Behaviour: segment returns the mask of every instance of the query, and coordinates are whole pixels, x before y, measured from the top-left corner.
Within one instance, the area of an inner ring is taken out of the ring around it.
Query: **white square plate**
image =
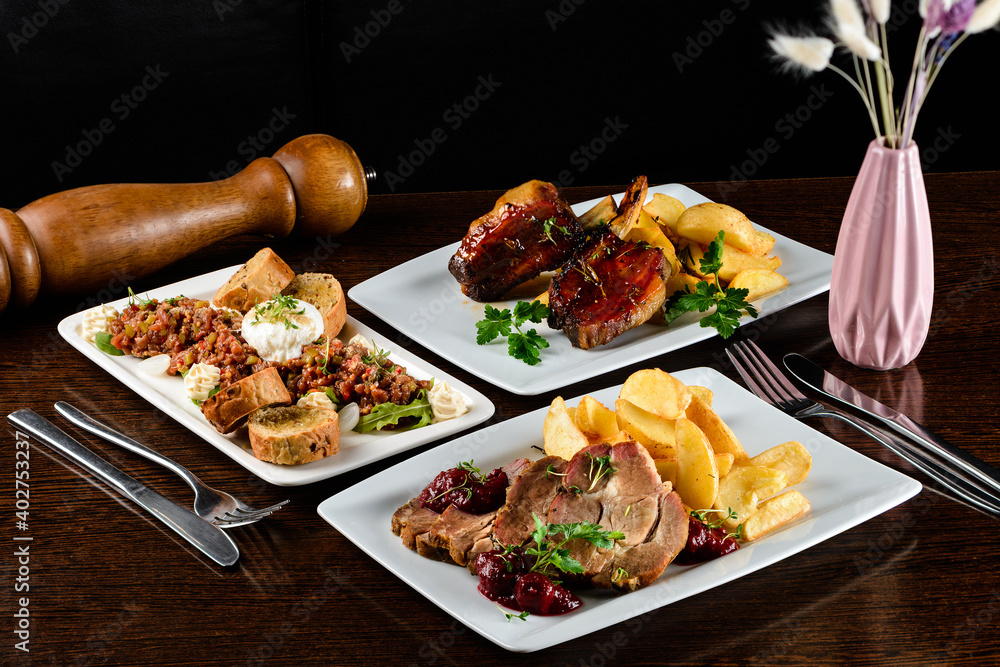
[[[526,621],[507,621],[496,605],[477,592],[478,579],[456,565],[433,561],[407,549],[389,529],[393,512],[418,494],[438,472],[470,459],[482,470],[491,470],[521,456],[537,460],[543,455],[531,445],[541,446],[546,407],[473,433],[423,453],[382,472],[324,501],[317,510],[322,517],[369,555],[446,612],[495,643],[511,651],[532,652],[576,638],[731,581],[793,555],[880,514],[920,492],[920,483],[861,455],[770,406],[712,369],[696,368],[673,374],[687,384],[707,386],[716,394],[712,405],[735,433],[751,456],[789,440],[799,440],[814,457],[809,478],[794,487],[810,501],[811,511],[782,528],[719,559],[695,566],[671,565],[653,585],[624,595],[582,590],[583,608],[562,616],[529,616]],[[591,394],[605,405],[613,405],[620,387],[613,387]]]
[[[532,325],[551,345],[541,353],[542,362],[532,367],[509,356],[505,342],[499,339],[482,347],[476,343],[476,322],[484,318],[484,305],[467,298],[446,266],[460,244],[455,243],[404,263],[353,287],[348,294],[353,300],[410,338],[455,364],[503,389],[522,395],[534,395],[575,383],[703,340],[717,334],[714,329],[700,327],[697,314],[688,314],[675,321],[669,328],[648,324],[632,329],[605,345],[587,350],[575,349],[562,331],[549,329],[546,324]],[[832,256],[755,225],[759,229],[773,235],[776,240],[773,253],[783,260],[779,272],[790,280],[787,288],[754,303],[762,317],[829,290],[832,270]],[[649,188],[649,195],[661,193],[676,197],[687,207],[710,200],[683,185],[670,184]],[[596,199],[574,205],[573,211],[580,215],[600,200]],[[493,303],[499,308],[512,308],[519,298]],[[535,293],[520,295],[521,299],[528,300],[546,288],[542,285]],[[740,323],[752,321],[747,315]]]
[[[253,456],[245,428],[229,435],[219,434],[186,395],[180,377],[146,375],[136,369],[140,359],[128,355],[114,356],[103,353],[81,336],[84,313],[79,312],[62,320],[58,326],[59,333],[69,344],[162,411],[217,448],[248,470],[266,481],[279,486],[296,486],[323,480],[458,432],[489,419],[495,410],[492,402],[473,388],[414,356],[394,348],[375,332],[349,316],[340,336],[345,341],[357,334],[363,335],[380,347],[389,350],[393,361],[405,367],[412,376],[419,380],[435,379],[447,381],[454,389],[462,394],[471,410],[461,417],[408,431],[366,434],[350,433],[342,435],[339,452],[322,460],[296,466],[284,466],[262,461]],[[234,266],[152,290],[141,296],[162,299],[181,295],[210,300],[218,289],[239,267]],[[120,311],[128,303],[128,298],[109,303]]]

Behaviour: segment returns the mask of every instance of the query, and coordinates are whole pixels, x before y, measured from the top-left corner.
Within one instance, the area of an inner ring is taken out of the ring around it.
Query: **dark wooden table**
[[[65,344],[55,326],[96,294],[41,301],[26,311],[7,310],[1,329],[0,413],[28,406],[57,421],[52,402],[67,399],[173,457],[210,483],[261,506],[290,497],[291,504],[263,523],[232,532],[243,554],[237,566],[222,568],[195,554],[136,506],[44,448],[30,448],[30,514],[26,531],[16,526],[14,432],[5,421],[1,429],[3,522],[2,664],[105,665],[359,665],[852,664],[1000,664],[1000,523],[926,489],[903,505],[770,567],[644,616],[534,654],[516,655],[499,648],[451,618],[358,549],[316,514],[318,503],[416,452],[399,455],[339,477],[304,487],[279,488],[260,481],[153,407]],[[862,390],[907,413],[966,451],[1000,467],[997,445],[1000,212],[1000,172],[928,176],[926,180],[936,241],[936,308],[923,354],[905,368],[887,373],[857,369],[839,358],[828,336],[826,294],[744,327],[773,358],[789,350],[805,353]],[[374,196],[360,223],[338,239],[269,241],[291,264],[333,272],[347,288],[402,262],[459,239],[471,219],[489,209],[499,192]],[[852,182],[849,178],[689,185],[711,198],[731,203],[765,226],[832,254]],[[618,383],[639,367],[658,366],[670,372],[703,364],[738,379],[721,354],[725,343],[717,338],[560,390],[569,397]],[[247,237],[216,245],[133,285],[137,292],[244,261],[265,242]],[[82,435],[84,442],[128,473],[185,505],[193,497],[182,481],[156,465]],[[489,395],[503,419],[548,405],[556,392],[526,398],[501,391],[412,343],[409,349]],[[811,425],[876,460],[927,482],[924,477],[864,436],[823,420]],[[383,322],[352,304],[348,312],[392,340],[399,339]],[[620,186],[566,189],[571,203],[624,189]],[[28,609],[29,654],[16,649],[21,609]],[[30,557],[14,553],[28,543]]]

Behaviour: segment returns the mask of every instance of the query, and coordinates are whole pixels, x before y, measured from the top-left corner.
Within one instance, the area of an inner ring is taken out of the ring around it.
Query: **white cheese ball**
[[[301,356],[303,346],[316,340],[323,335],[324,327],[323,317],[314,306],[303,301],[283,297],[281,301],[273,300],[258,305],[247,313],[243,320],[241,332],[242,336],[258,353],[265,360],[283,363]]]

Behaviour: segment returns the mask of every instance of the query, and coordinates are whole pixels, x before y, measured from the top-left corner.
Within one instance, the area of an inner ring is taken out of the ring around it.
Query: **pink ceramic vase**
[[[830,294],[829,323],[832,339],[840,355],[846,360],[860,367],[884,370],[901,367],[913,360],[922,347],[929,329],[934,291],[933,252],[929,212],[917,145],[911,144],[903,149],[888,149],[880,139],[871,142],[851,194],[840,230],[835,253]]]

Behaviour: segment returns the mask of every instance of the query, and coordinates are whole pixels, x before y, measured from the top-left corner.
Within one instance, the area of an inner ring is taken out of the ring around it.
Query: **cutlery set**
[[[725,351],[745,383],[755,395],[795,418],[828,417],[847,422],[907,461],[967,504],[991,516],[1000,518],[1000,470],[948,443],[911,419],[853,388],[802,356],[794,353],[786,354],[782,360],[789,372],[804,384],[833,400],[857,409],[880,422],[891,430],[877,427],[848,412],[826,406],[805,396],[752,341],[737,342]]]
[[[195,475],[169,458],[100,422],[67,403],[58,401],[54,407],[63,417],[80,428],[160,464],[179,475],[195,492],[194,512],[187,510],[150,489],[94,453],[43,416],[28,408],[18,410],[8,415],[8,420],[16,427],[84,469],[146,510],[218,564],[226,566],[235,564],[239,557],[239,551],[234,541],[222,530],[252,524],[268,516],[287,504],[288,500],[260,509],[253,508],[228,493],[207,486]]]

